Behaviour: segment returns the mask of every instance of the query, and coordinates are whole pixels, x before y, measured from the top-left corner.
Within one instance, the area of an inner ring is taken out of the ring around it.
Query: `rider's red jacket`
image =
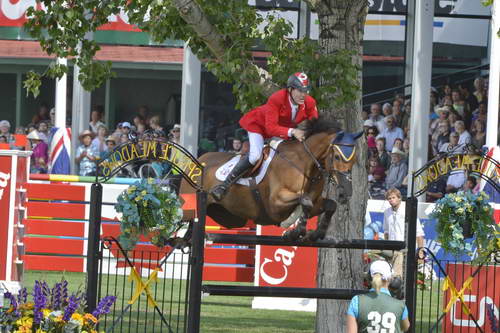
[[[247,131],[261,134],[264,138],[277,137],[288,139],[289,137],[288,133],[290,128],[294,128],[302,121],[308,119],[318,118],[318,113],[315,99],[308,95],[306,96],[304,104],[300,105],[294,120],[292,122],[292,111],[289,98],[289,94],[287,89],[281,89],[270,96],[267,103],[252,110],[243,116],[240,120],[239,124]]]

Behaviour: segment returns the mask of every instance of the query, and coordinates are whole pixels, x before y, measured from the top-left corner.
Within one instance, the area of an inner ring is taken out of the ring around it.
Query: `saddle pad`
[[[274,149],[271,149],[269,154],[267,158],[263,161],[258,173],[255,177],[255,180],[257,184],[261,182],[265,175],[269,165],[271,162],[275,154],[275,150],[278,146],[283,140],[281,139],[278,141],[271,141],[270,146]],[[218,168],[215,173],[216,178],[220,181],[224,181],[229,173],[239,161],[242,155],[236,155],[231,159],[227,162]],[[236,183],[246,186],[250,186],[250,177],[245,178],[240,178]]]

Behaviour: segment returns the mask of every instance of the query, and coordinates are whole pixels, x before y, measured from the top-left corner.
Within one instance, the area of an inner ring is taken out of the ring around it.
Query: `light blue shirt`
[[[380,136],[385,138],[386,140],[386,150],[390,153],[391,153],[394,143],[394,141],[398,138],[402,140],[404,139],[404,133],[402,129],[398,127],[391,128],[393,129],[385,128],[384,130],[381,134]]]
[[[347,315],[350,315],[354,317],[354,318],[358,318],[359,312],[359,299],[357,294],[356,296],[354,296],[350,303],[349,307],[347,311]],[[401,320],[405,320],[408,316],[408,310],[406,306],[407,305],[405,305]],[[379,291],[390,296],[392,296],[391,295],[388,289],[383,288]],[[370,289],[370,291],[374,291],[374,289]]]

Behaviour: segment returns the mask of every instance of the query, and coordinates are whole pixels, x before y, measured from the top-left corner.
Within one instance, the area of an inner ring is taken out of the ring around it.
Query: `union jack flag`
[[[51,128],[51,137],[49,151],[49,174],[70,174],[71,172],[70,162],[71,148],[71,128]]]

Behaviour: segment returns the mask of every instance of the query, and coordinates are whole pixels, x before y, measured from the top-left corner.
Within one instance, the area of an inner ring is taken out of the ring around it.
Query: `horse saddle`
[[[263,151],[261,157],[254,167],[245,173],[243,177],[238,180],[237,183],[246,186],[250,186],[250,178],[255,178],[255,181],[257,184],[261,182],[264,177],[271,162],[275,154],[275,150],[282,141],[281,139],[276,141],[272,140],[269,144],[264,145]],[[215,175],[218,180],[223,181],[238,162],[242,155],[238,154],[225,163],[216,170]]]

